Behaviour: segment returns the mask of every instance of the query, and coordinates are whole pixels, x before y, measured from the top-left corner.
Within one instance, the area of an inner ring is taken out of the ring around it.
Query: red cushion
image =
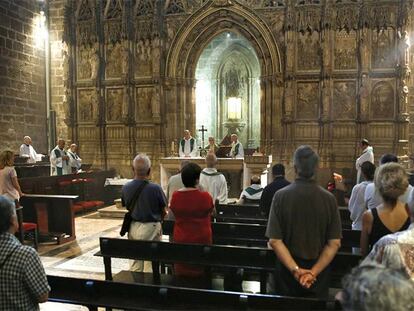
[[[95,206],[99,207],[104,206],[104,202],[102,201],[92,201],[90,202],[94,202]]]
[[[26,231],[36,230],[37,228],[37,224],[35,223],[23,223],[23,230]]]
[[[71,181],[69,180],[64,180],[62,181],[61,181],[58,183],[60,187],[61,186],[67,186],[71,184]]]
[[[75,213],[80,212],[84,210],[84,207],[81,205],[77,204],[73,204],[72,208]]]
[[[86,178],[84,179],[83,179],[85,183],[90,183],[94,182],[94,179],[90,178]]]
[[[78,204],[85,208],[88,208],[95,207],[95,205],[94,201],[82,201],[75,203]]]

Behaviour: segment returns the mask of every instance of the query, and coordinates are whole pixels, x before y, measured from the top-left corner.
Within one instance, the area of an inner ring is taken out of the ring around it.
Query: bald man
[[[185,129],[184,133],[184,137],[180,140],[179,149],[179,156],[182,157],[197,157],[197,152],[198,152],[196,140],[192,137],[190,131]]]
[[[151,162],[148,156],[144,154],[139,154],[133,159],[134,179],[125,184],[122,188],[122,194],[121,198],[123,204],[131,214],[132,221],[128,230],[128,239],[133,240],[161,240],[162,234],[162,229],[161,222],[166,212],[165,209],[167,202],[166,198],[160,186],[149,181],[151,169]],[[131,262],[130,270],[138,272],[152,272],[151,262],[145,262],[137,260]]]
[[[201,171],[199,183],[203,190],[209,192],[213,199],[213,203],[217,198],[220,204],[227,204],[228,195],[227,184],[226,179],[222,173],[218,172],[216,168],[217,162],[217,158],[214,153],[209,153],[206,157],[205,161],[206,163],[206,168]]]
[[[32,145],[32,142],[31,137],[27,136],[24,137],[24,142],[20,147],[19,156],[21,157],[28,158],[27,163],[34,163],[36,162],[37,154]]]
[[[231,137],[231,143],[232,141],[230,155],[233,158],[244,158],[244,152],[243,145],[238,141],[238,137],[236,134],[232,134]]]

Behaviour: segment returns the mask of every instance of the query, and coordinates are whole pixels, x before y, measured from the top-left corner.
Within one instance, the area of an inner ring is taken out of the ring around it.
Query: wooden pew
[[[272,250],[261,248],[192,244],[187,244],[152,241],[118,239],[100,237],[100,251],[97,255],[102,256],[104,260],[106,280],[113,280],[112,273],[111,258],[122,258],[152,261],[153,265],[153,273],[150,279],[143,277],[143,273],[138,277],[129,277],[130,280],[149,281],[160,285],[162,279],[159,269],[159,263],[171,264],[176,262],[220,269],[225,268],[229,269],[242,268],[248,271],[253,271],[260,274],[260,285],[261,293],[266,293],[266,287],[267,273],[275,271],[277,261],[277,257]],[[335,257],[331,265],[333,278],[333,284],[337,285],[340,278],[358,264],[361,256],[350,254],[338,253]],[[128,271],[117,275],[123,278],[134,273]]]
[[[77,195],[39,195],[27,194],[20,199],[20,203],[23,208],[23,221],[35,223],[38,225],[39,235],[40,240],[50,239],[55,240],[59,244],[69,242],[76,238],[75,230],[74,215],[72,207],[73,203],[78,197]]]
[[[265,236],[266,226],[267,225],[234,223],[216,222],[218,223],[212,223],[213,244],[224,244],[242,246],[267,247],[267,239]],[[343,250],[345,248],[360,247],[360,231],[354,231],[345,229],[342,232],[343,237],[341,242]],[[168,220],[164,220],[162,226],[164,235],[173,235],[174,221]]]
[[[48,281],[52,289],[49,295],[49,301],[87,306],[91,310],[95,310],[99,307],[134,310],[219,310],[335,310],[340,310],[339,305],[332,302],[313,299],[288,297],[270,295],[250,294],[210,290],[152,285],[136,284],[107,281],[80,279],[67,277],[48,276]]]
[[[80,193],[72,193],[62,192],[63,190],[60,185],[63,181],[71,181],[74,179],[88,179],[94,181],[88,185],[90,194],[94,200],[104,201],[105,197],[104,185],[106,178],[111,178],[115,176],[116,172],[113,170],[106,171],[102,170],[103,171],[88,172],[77,174],[71,174],[60,176],[46,176],[40,177],[20,178],[19,182],[23,193],[32,194],[43,194],[56,195],[67,194],[80,195]],[[114,202],[106,202],[111,204]]]

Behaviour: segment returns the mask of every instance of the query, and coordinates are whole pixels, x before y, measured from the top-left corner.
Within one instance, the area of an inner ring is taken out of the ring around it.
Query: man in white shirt
[[[25,136],[24,138],[24,142],[20,147],[19,156],[22,157],[28,158],[27,163],[34,163],[36,162],[37,154],[32,145],[32,141],[30,137],[29,136]]]
[[[191,138],[191,134],[189,130],[185,130],[184,133],[184,137],[180,140],[179,149],[179,156],[182,157],[197,157],[197,152],[198,152],[196,140],[192,137]]]
[[[81,169],[82,163],[82,159],[78,156],[77,151],[77,145],[75,144],[71,144],[70,148],[67,151],[69,158],[69,162],[71,169],[71,173],[76,173]]]
[[[69,155],[68,157],[67,153],[64,148],[65,146],[65,140],[61,139],[58,139],[58,145],[51,151],[50,155],[51,171],[51,175],[54,176],[58,175],[59,176],[67,174],[70,174]]]
[[[254,203],[259,204],[260,202],[261,197],[263,193],[263,189],[261,185],[261,181],[259,176],[252,176],[251,179],[251,185],[242,191],[240,198],[238,201],[238,204],[250,203]]]
[[[368,140],[366,139],[362,139],[360,143],[360,146],[362,150],[363,150],[361,155],[357,158],[356,162],[357,176],[357,184],[358,184],[362,181],[361,178],[361,166],[364,162],[368,161],[374,164],[374,158],[373,147],[370,146]]]
[[[217,171],[216,166],[217,162],[217,158],[214,153],[209,153],[206,157],[205,161],[206,163],[206,168],[201,171],[199,183],[205,191],[209,192],[212,197],[214,203],[217,199],[220,204],[227,204],[228,195],[227,184],[225,176],[221,173]]]
[[[243,145],[238,141],[238,137],[236,134],[232,134],[231,137],[232,144],[231,147],[230,156],[233,158],[243,158],[244,156],[244,152]]]
[[[367,209],[364,199],[364,197],[367,186],[373,183],[376,166],[369,161],[365,161],[367,162],[362,163],[361,168],[362,174],[365,180],[358,184],[353,187],[351,195],[349,202],[348,208],[350,212],[350,218],[352,221],[352,230],[362,230],[362,215]]]
[[[378,191],[376,191],[375,185],[376,184],[372,183],[366,186],[364,197],[365,206],[369,209],[375,208],[381,204],[383,203],[381,196]],[[385,154],[381,157],[380,161],[380,165],[381,165],[392,162],[398,163],[398,159],[395,155],[391,154]],[[413,187],[409,184],[405,193],[399,197],[399,200],[404,203],[408,203],[409,197],[412,191]]]
[[[184,186],[184,185],[181,178],[181,171],[186,164],[191,163],[187,160],[183,160],[180,164],[180,171],[179,173],[174,175],[169,178],[167,187],[166,191],[166,195],[168,202],[167,212],[166,219],[170,220],[174,220],[175,218],[173,214],[173,213],[169,207],[173,193],[178,190],[185,187]]]

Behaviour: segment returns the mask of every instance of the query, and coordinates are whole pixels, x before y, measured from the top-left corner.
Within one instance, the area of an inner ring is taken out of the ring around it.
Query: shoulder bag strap
[[[133,211],[137,201],[141,193],[144,188],[148,183],[147,179],[146,181],[145,179],[142,184],[139,186],[134,195],[134,196],[131,201],[129,205],[128,207],[127,205],[127,210],[131,212]]]

